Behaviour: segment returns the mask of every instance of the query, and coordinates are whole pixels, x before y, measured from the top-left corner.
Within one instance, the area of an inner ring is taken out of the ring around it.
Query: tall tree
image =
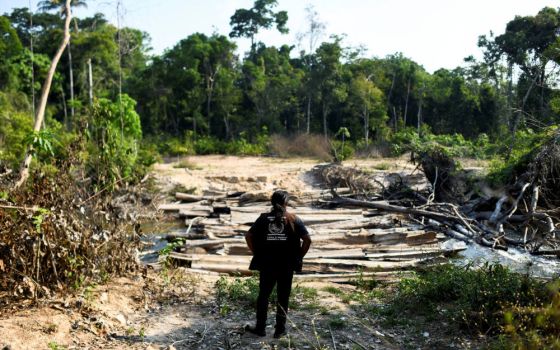
[[[364,140],[366,147],[369,146],[369,141],[370,137],[369,133],[371,129],[376,130],[378,139],[382,136],[386,121],[386,114],[383,93],[369,78],[362,75],[358,75],[353,78],[349,92],[349,104],[353,106],[355,111],[359,114],[363,122]]]
[[[69,71],[70,97],[70,101],[71,103],[70,108],[72,120],[73,121],[75,116],[74,79],[72,56],[71,45],[70,39],[67,44],[68,65]],[[60,13],[60,16],[63,16],[65,12],[64,7],[65,5],[63,1],[59,0],[43,0],[38,3],[38,7],[40,11],[46,12],[51,11],[56,11]],[[86,1],[82,0],[71,0],[70,5],[72,8],[87,7]],[[77,20],[74,21],[75,27],[75,31],[78,32]],[[67,124],[67,128],[69,128],[69,124]]]
[[[52,60],[47,76],[42,89],[41,96],[35,118],[33,129],[35,133],[39,132],[43,123],[46,106],[51,85],[57,66],[62,54],[70,39],[70,23],[72,18],[72,14],[70,4],[71,0],[66,0],[65,5],[65,11],[64,34],[62,42]],[[28,149],[20,170],[20,177],[14,187],[18,188],[26,181],[29,176],[29,168],[32,158],[32,145],[29,145]]]
[[[308,5],[305,10],[308,27],[306,32],[298,34],[298,41],[302,41],[307,38],[308,51],[302,50],[301,53],[301,58],[308,73],[311,69],[313,59],[316,46],[321,38],[324,34],[326,26],[323,22],[321,22],[318,14],[313,5]],[[313,97],[313,90],[312,81],[310,78],[310,74],[306,74],[305,82],[306,106],[306,133],[309,134],[311,121],[311,105]]]
[[[251,39],[251,55],[254,55],[256,47],[255,36],[259,31],[261,29],[269,29],[276,24],[276,28],[280,33],[285,34],[289,31],[286,26],[288,18],[288,15],[286,11],[273,12],[273,8],[277,6],[277,0],[256,0],[252,8],[248,9],[237,9],[230,19],[230,26],[233,28],[229,35],[232,38],[244,37]]]
[[[332,108],[333,104],[343,102],[347,96],[347,89],[343,82],[343,66],[340,61],[343,53],[343,50],[340,44],[342,38],[334,37],[334,42],[325,42],[321,44],[316,53],[317,58],[311,72],[314,85],[318,87],[318,91],[321,107],[321,111],[324,137],[328,139],[328,116]]]

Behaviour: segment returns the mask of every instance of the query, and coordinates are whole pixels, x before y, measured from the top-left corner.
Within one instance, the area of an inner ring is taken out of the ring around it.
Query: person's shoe
[[[266,332],[264,328],[249,326],[251,325],[246,325],[244,330],[255,335],[262,337],[266,336]]]
[[[274,333],[273,337],[277,339],[277,338],[281,338],[283,336],[287,334],[286,329],[284,328],[277,328]]]

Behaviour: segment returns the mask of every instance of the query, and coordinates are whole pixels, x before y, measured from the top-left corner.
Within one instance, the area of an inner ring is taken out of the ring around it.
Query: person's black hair
[[[287,213],[286,206],[289,200],[289,192],[282,190],[277,190],[271,195],[272,213],[274,214],[276,222],[278,223],[282,222],[285,218],[287,222],[291,225],[293,230],[294,224],[294,219],[293,215]]]
[[[281,190],[277,190],[272,194],[271,199],[271,203],[275,210],[276,209],[282,209],[287,205],[289,198],[289,194],[287,191]]]

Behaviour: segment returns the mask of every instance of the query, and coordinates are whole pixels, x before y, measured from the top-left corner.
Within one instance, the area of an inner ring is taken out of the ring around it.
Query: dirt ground
[[[89,286],[67,297],[43,302],[40,306],[22,307],[12,310],[0,310],[0,349],[435,349],[473,348],[473,343],[456,334],[446,332],[441,324],[405,322],[388,326],[383,318],[373,310],[380,305],[365,304],[358,298],[347,297],[357,295],[355,286],[330,283],[306,283],[299,286],[315,291],[313,297],[302,301],[290,313],[289,337],[273,339],[274,312],[271,307],[266,338],[257,338],[244,333],[243,326],[253,322],[254,310],[250,305],[232,303],[225,309],[218,299],[216,288],[218,276],[191,274],[179,269],[156,268],[146,267],[143,273],[114,279],[106,284]],[[156,165],[153,172],[163,193],[179,185],[200,194],[210,191],[234,191],[285,188],[295,191],[312,187],[312,178],[305,174],[318,162],[308,159],[285,159],[221,156],[197,156]],[[346,163],[374,171],[412,173],[416,167],[403,159],[352,160]],[[382,288],[384,293],[391,293],[391,286]]]

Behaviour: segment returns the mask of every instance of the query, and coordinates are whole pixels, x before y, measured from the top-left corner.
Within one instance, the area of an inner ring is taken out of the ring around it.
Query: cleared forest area
[[[560,348],[560,129],[560,54],[560,10],[550,7],[509,19],[503,31],[478,37],[481,58],[467,57],[459,67],[427,71],[422,64],[398,52],[380,58],[348,44],[343,35],[327,35],[327,26],[313,6],[306,6],[297,41],[276,47],[260,40],[264,31],[288,34],[288,17],[281,0],[257,0],[248,8],[236,9],[229,18],[230,34],[192,32],[161,53],[151,52],[149,33],[123,25],[126,14],[122,0],[114,2],[117,21],[88,9],[89,0],[42,0],[22,8],[12,7],[0,17],[0,335],[0,348],[263,349],[509,348],[524,349]],[[291,193],[290,209],[306,223],[314,242],[295,281],[291,302],[290,335],[279,340],[251,338],[242,327],[253,318],[259,280],[248,268],[251,254],[244,237],[259,213],[269,211],[271,193],[279,188]],[[249,50],[241,55],[236,46],[242,40],[251,41]],[[486,252],[478,262],[466,258],[472,252]]]

